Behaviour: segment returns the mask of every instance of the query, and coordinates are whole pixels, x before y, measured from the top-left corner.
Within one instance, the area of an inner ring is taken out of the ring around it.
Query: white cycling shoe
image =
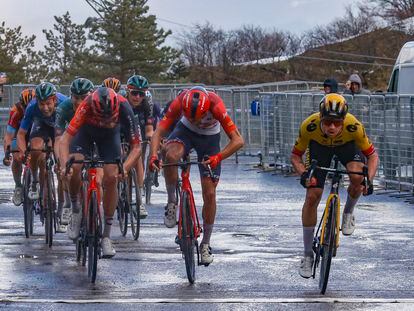
[[[349,213],[343,213],[342,222],[342,231],[343,235],[347,236],[352,235],[355,229],[355,217],[353,214]]]
[[[309,278],[311,277],[313,273],[312,270],[314,261],[314,257],[312,256],[304,256],[301,260],[299,271],[300,276],[301,276],[304,278]]]
[[[209,245],[210,244],[200,244],[201,260],[201,264],[207,266],[213,262],[213,260],[214,256],[212,255],[211,248]]]
[[[168,203],[165,207],[164,225],[165,223],[166,227],[171,228],[175,227],[176,223],[177,223],[176,216],[177,212],[177,208],[176,204],[172,203]]]
[[[114,255],[115,257],[116,252],[114,248],[110,239],[111,238],[105,237],[103,237],[101,242],[102,252],[102,258],[112,258]]]

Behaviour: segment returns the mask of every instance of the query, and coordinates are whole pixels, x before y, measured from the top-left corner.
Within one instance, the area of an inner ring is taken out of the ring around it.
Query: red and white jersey
[[[179,119],[189,130],[202,135],[214,135],[220,133],[220,124],[228,135],[237,128],[228,114],[223,101],[216,93],[209,91],[208,92],[210,103],[210,109],[197,125],[193,123],[184,116],[182,110],[182,102],[184,97],[188,90],[186,90],[179,94],[170,105],[164,117],[159,124],[160,127],[167,130]]]

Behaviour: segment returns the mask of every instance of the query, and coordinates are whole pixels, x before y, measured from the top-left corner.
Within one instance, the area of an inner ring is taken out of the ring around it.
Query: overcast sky
[[[172,30],[174,34],[190,29],[176,24],[191,25],[208,21],[217,27],[227,30],[240,28],[244,24],[259,25],[268,29],[274,29],[287,30],[299,34],[317,25],[326,24],[343,15],[347,5],[355,5],[358,0],[149,0],[150,13],[155,14],[161,27]],[[54,22],[53,15],[59,16],[69,11],[73,21],[77,23],[83,23],[88,16],[96,16],[96,14],[84,0],[0,0],[0,21],[5,21],[8,27],[22,26],[23,34],[36,34],[36,47],[40,49],[45,43],[44,36],[41,29],[51,29]],[[174,45],[174,36],[167,42]]]

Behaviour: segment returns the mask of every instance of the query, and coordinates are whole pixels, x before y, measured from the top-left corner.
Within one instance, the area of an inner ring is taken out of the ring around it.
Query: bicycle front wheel
[[[47,184],[45,188],[46,192],[45,220],[45,229],[46,243],[50,248],[53,243],[53,239],[55,220],[56,200],[56,196],[54,184],[54,180],[52,171],[47,171],[47,178],[46,182]]]
[[[322,257],[320,271],[319,287],[321,294],[325,294],[328,282],[331,264],[332,259],[336,241],[336,212],[338,201],[336,197],[333,197],[330,203],[329,208],[329,212],[326,224],[325,223],[324,238],[323,245],[321,245],[321,255]]]
[[[185,261],[186,271],[189,282],[192,284],[195,282],[195,245],[194,228],[193,223],[190,212],[190,199],[188,193],[184,192],[182,195],[181,218],[181,247],[182,251]]]
[[[24,224],[25,234],[26,238],[29,238],[33,233],[33,219],[34,217],[33,212],[34,214],[33,207],[33,202],[29,199],[28,194],[30,188],[31,182],[31,176],[30,169],[25,168],[23,178],[23,202]]]
[[[121,180],[118,184],[118,201],[117,212],[119,224],[120,229],[122,236],[125,236],[127,232],[128,224],[128,213],[129,209],[127,199],[128,201],[127,194],[127,190],[125,186],[127,184],[122,181]]]
[[[130,222],[131,226],[131,230],[134,240],[138,240],[140,233],[140,207],[142,203],[142,198],[140,189],[138,184],[137,177],[135,169],[131,169],[129,173],[127,190],[129,204]]]
[[[95,282],[97,274],[97,265],[99,254],[100,225],[97,196],[96,192],[92,192],[90,202],[88,220],[89,224],[88,229],[88,276],[93,284]]]

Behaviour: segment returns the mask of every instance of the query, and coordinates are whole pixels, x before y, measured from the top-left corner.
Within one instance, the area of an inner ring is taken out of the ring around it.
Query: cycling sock
[[[203,237],[201,243],[202,244],[210,244],[210,239],[212,232],[214,224],[209,224],[203,223]]]
[[[76,214],[80,212],[81,207],[80,203],[78,199],[78,196],[77,195],[74,197],[71,196],[70,198],[72,210],[72,212]]]
[[[62,214],[63,202],[58,202],[57,207],[58,207],[57,209],[57,213],[58,217],[61,217]]]
[[[20,169],[19,168],[18,172],[14,173],[13,171],[13,177],[15,184],[16,187],[22,187],[21,176],[22,174],[22,170]]]
[[[172,185],[166,184],[166,186],[168,197],[168,203],[172,203],[177,204],[176,199],[176,185],[174,184]]]
[[[105,216],[105,222],[103,234],[103,237],[108,237],[109,239],[111,230],[113,219],[113,217],[109,217]]]
[[[70,208],[71,200],[70,196],[68,191],[64,191],[63,193],[64,195],[64,199],[63,206],[66,208]]]
[[[348,192],[346,203],[344,209],[344,213],[351,214],[353,213],[354,209],[355,206],[359,198],[360,197],[354,198],[352,198]]]
[[[313,251],[312,247],[313,245],[314,231],[315,227],[303,227],[303,233],[304,251],[304,255],[307,256],[313,256]]]

